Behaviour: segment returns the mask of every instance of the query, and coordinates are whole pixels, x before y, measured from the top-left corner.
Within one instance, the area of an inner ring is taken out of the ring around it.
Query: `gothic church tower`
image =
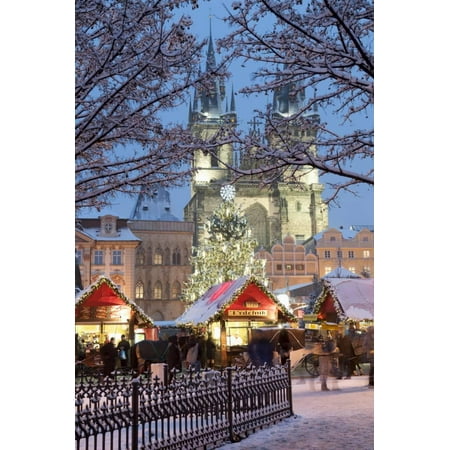
[[[300,243],[328,227],[328,209],[322,200],[323,185],[319,183],[318,170],[305,166],[295,172],[302,175],[301,181],[295,179],[294,173],[287,173],[269,188],[260,188],[259,181],[250,178],[242,179],[235,184],[235,201],[245,214],[254,238],[258,241],[259,246],[268,249],[276,242],[281,242],[286,235],[290,234]],[[239,164],[243,168],[255,167],[256,161],[250,152],[237,158],[231,145],[225,145],[215,149],[212,155],[199,150],[195,152],[193,164],[196,170],[191,182],[191,198],[184,210],[184,220],[194,222],[194,247],[200,244],[205,237],[204,224],[222,201],[220,194],[221,187],[231,182],[232,178],[230,171],[221,161],[230,166]],[[237,124],[237,114],[233,90],[230,101],[226,98],[226,90],[223,80],[216,77],[208,90],[197,90],[189,110],[189,125],[193,133],[205,140],[217,133],[224,124],[234,128]],[[304,100],[304,91],[298,90],[297,96],[291,96],[292,86],[286,86],[274,92],[273,105],[273,119],[290,116],[298,112]],[[216,64],[211,30],[209,41],[205,71],[213,74]],[[305,140],[310,136],[311,130],[301,129],[294,125],[289,127],[289,138]],[[260,139],[267,139],[272,145],[276,145],[277,139],[266,131],[266,136]],[[311,122],[319,120],[318,113],[313,111],[311,115]],[[256,126],[252,132],[258,133]]]

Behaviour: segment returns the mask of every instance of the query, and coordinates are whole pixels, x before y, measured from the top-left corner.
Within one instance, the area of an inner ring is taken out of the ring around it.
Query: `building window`
[[[83,263],[83,253],[82,249],[78,249],[75,251],[75,255],[76,263],[80,265]]]
[[[181,265],[181,254],[179,249],[178,248],[173,252],[172,257],[172,265]]]
[[[286,264],[285,267],[285,269],[289,271],[293,270],[293,268],[292,264]]]
[[[302,244],[304,242],[305,238],[305,236],[303,235],[295,235],[296,244]]]
[[[155,252],[153,260],[153,264],[158,265],[162,265],[163,263],[163,254],[161,249],[157,249]]]
[[[342,251],[340,250],[337,251],[337,256],[338,258],[342,258]]]
[[[330,267],[325,267],[325,275],[331,272],[332,270],[332,268]]]
[[[324,253],[324,257],[327,259],[331,258],[331,252],[329,250],[325,250]]]
[[[136,289],[135,294],[136,299],[143,299],[144,297],[144,285],[142,281],[138,281],[136,285]]]
[[[113,224],[110,222],[106,222],[104,225],[104,227],[105,233],[110,234],[112,232],[113,228]]]
[[[122,251],[120,250],[113,250],[112,255],[112,264],[115,265],[121,265],[122,263]]]
[[[296,211],[299,212],[301,211],[301,203],[302,202],[298,201],[296,203]]]
[[[212,152],[211,155],[211,167],[219,167],[219,161],[217,156],[218,150],[216,147]]]
[[[162,287],[161,282],[158,281],[155,285],[154,289],[154,293],[153,298],[156,299],[161,299],[162,297]]]
[[[370,258],[370,251],[368,250],[364,250],[363,253],[363,258]]]
[[[171,298],[174,299],[178,299],[181,294],[181,286],[179,282],[177,281],[172,285],[171,292]]]
[[[348,258],[353,259],[354,257],[354,251],[348,251]]]
[[[335,236],[331,236],[330,239],[330,241],[336,241],[336,237]]]
[[[296,270],[299,271],[304,271],[305,267],[304,268],[304,264],[297,264],[296,266]]]
[[[363,242],[368,242],[369,240],[368,236],[363,236],[363,240],[362,238]]]
[[[104,260],[103,251],[101,250],[95,250],[94,255],[94,265],[102,265],[104,264]]]
[[[277,264],[276,266],[276,270],[278,271],[282,271],[282,265],[281,264]]]
[[[356,273],[356,271],[355,267],[349,267],[348,270],[353,273]]]
[[[141,248],[137,251],[136,260],[136,264],[139,265],[144,265],[145,261],[145,253],[143,248]]]

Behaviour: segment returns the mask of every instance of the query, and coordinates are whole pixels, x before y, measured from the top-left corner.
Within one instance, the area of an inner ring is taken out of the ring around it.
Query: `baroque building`
[[[372,228],[368,226],[355,226],[348,230],[338,230],[334,228],[330,228],[308,240],[304,245],[307,250],[317,256],[318,260],[318,274],[321,279],[339,268],[345,269],[363,278],[374,278],[374,232]]]
[[[140,240],[128,227],[127,220],[109,214],[94,218],[77,218],[75,226],[75,250],[76,264],[78,268],[81,287],[85,288],[99,279],[100,276],[105,276],[116,284],[126,297],[134,300],[135,282],[135,272],[134,268],[136,248],[140,245]]]
[[[292,235],[298,245],[328,227],[328,208],[322,199],[323,186],[319,181],[318,170],[306,166],[297,170],[297,174],[302,174],[301,178],[294,178],[292,173],[282,174],[270,187],[261,187],[259,180],[249,177],[243,178],[234,183],[236,204],[241,208],[247,218],[253,236],[258,242],[258,246],[268,250],[275,244],[281,242],[286,235]],[[205,238],[204,224],[221,202],[220,189],[232,181],[232,174],[229,167],[238,166],[244,169],[257,168],[257,160],[252,152],[237,155],[230,143],[215,148],[215,152],[207,153],[198,149],[194,154],[193,165],[196,170],[191,181],[191,197],[184,209],[184,220],[194,223],[194,247]],[[216,77],[213,86],[209,89],[196,90],[193,101],[189,109],[189,126],[193,133],[203,139],[207,139],[215,135],[225,123],[229,129],[236,129],[238,121],[238,113],[232,88],[230,100],[226,96],[226,90],[223,80]],[[295,97],[291,93],[292,86],[286,86],[275,91],[273,97],[272,121],[297,114],[304,101],[304,90],[297,88]],[[292,123],[289,129],[289,138],[293,140],[306,140],[315,132],[313,127],[305,129]],[[216,62],[212,37],[210,34],[205,71],[212,74],[216,68]],[[311,111],[309,119],[311,124],[317,123],[319,117],[316,111]],[[277,139],[266,131],[265,137],[272,145],[276,145]],[[253,133],[258,134],[254,121]]]

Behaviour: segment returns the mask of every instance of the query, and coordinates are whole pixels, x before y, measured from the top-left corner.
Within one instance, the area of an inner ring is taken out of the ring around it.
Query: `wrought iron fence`
[[[125,373],[118,373],[114,379],[102,380],[93,373],[78,379],[75,388],[75,437],[77,450],[102,449],[171,449],[176,450],[213,449],[227,442],[235,442],[258,430],[292,415],[292,393],[289,360],[285,366],[236,368],[231,367],[218,371],[187,372],[179,375],[167,385],[167,369],[161,378],[151,373],[133,377]]]

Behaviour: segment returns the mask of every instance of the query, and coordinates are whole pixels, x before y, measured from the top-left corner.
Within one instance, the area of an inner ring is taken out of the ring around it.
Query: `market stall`
[[[80,340],[87,349],[97,349],[104,343],[105,339],[113,337],[118,343],[122,334],[132,343],[140,339],[155,339],[156,329],[151,318],[147,316],[141,308],[123,294],[117,285],[106,277],[101,277],[78,294],[75,299],[75,328]]]
[[[210,335],[214,342],[216,349],[215,361],[218,366],[230,365],[234,357],[245,350],[251,338],[251,329],[267,326],[281,326],[286,325],[294,328],[298,326],[297,318],[258,280],[253,276],[246,276],[212,286],[209,290],[186,310],[176,321],[177,326],[190,328],[199,334]]]

